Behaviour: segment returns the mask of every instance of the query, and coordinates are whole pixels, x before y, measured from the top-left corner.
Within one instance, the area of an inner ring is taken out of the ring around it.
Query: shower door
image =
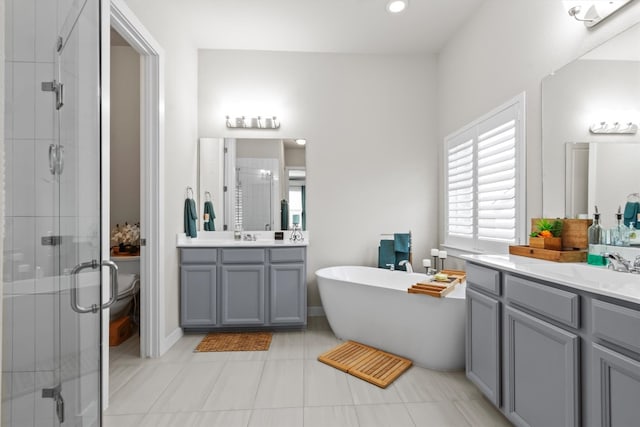
[[[100,182],[101,158],[100,118],[100,0],[74,0],[56,42],[55,80],[47,88],[53,92],[55,101],[57,138],[49,148],[49,167],[54,180],[55,242],[54,261],[57,269],[56,280],[57,296],[56,307],[58,327],[53,329],[57,335],[54,339],[55,382],[42,391],[42,399],[53,399],[54,425],[71,426],[101,426],[101,377],[102,283],[101,225]]]

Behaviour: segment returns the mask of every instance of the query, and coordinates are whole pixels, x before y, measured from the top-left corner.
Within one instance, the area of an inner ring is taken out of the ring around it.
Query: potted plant
[[[529,243],[530,247],[543,249],[562,250],[562,240],[561,236],[562,232],[562,221],[557,219],[552,221],[542,218],[536,224],[536,230],[531,232]]]

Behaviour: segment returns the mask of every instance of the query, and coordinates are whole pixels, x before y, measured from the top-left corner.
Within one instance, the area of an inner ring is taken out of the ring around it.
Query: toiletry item
[[[612,245],[619,246],[629,246],[629,228],[623,223],[621,207],[620,206],[616,214],[616,218],[617,224],[610,230],[611,236],[610,240]]]
[[[601,245],[603,242],[603,230],[600,224],[600,215],[596,205],[595,210],[593,224],[588,228],[588,249],[587,260],[588,264],[597,265],[606,265],[606,261],[601,250]]]
[[[629,228],[629,242],[630,246],[640,246],[640,230],[636,229],[635,227],[635,223],[631,221]]]

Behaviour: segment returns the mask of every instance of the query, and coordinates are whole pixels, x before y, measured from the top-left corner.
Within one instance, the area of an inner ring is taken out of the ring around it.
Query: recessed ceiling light
[[[302,146],[306,144],[306,139],[299,139],[301,138],[295,140],[295,141],[297,144]]]
[[[405,10],[408,4],[408,0],[390,0],[387,4],[387,10],[388,12],[396,14],[401,12]]]

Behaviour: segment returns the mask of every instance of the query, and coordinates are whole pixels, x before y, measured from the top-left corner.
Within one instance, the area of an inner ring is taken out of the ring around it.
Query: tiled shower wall
[[[55,299],[59,297],[51,291],[55,269],[52,246],[41,246],[41,237],[54,233],[54,182],[48,168],[48,150],[55,137],[52,93],[40,92],[40,82],[54,80],[54,51],[58,31],[74,0],[7,0],[4,26],[6,56],[5,131],[6,229],[3,251],[3,293],[2,426],[35,426],[52,425],[55,418],[52,400],[40,398],[40,389],[53,385],[54,365],[54,330],[56,326]]]

